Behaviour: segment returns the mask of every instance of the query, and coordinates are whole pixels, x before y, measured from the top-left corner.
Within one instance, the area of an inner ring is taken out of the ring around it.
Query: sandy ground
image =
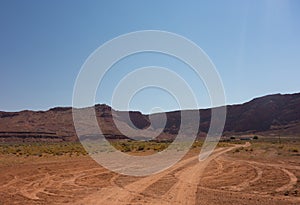
[[[300,197],[299,193],[300,164],[293,161],[282,161],[278,160],[270,161],[252,160],[234,157],[229,153],[237,147],[217,148],[208,159],[199,164],[197,152],[191,152],[181,161],[164,172],[146,177],[136,177],[120,175],[104,169],[88,157],[29,157],[25,158],[4,156],[0,156],[0,204],[107,204],[111,205],[118,204],[199,204],[207,205],[212,204],[279,204],[300,204]],[[239,147],[248,145],[235,145]]]

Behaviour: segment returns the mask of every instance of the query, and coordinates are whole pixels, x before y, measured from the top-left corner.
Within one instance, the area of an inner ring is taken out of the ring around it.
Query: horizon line
[[[296,92],[290,93],[271,93],[259,96],[252,97],[251,99],[241,102],[223,105],[218,106],[214,107],[210,107],[194,108],[187,108],[175,110],[167,110],[162,112],[144,113],[140,110],[120,110],[114,109],[111,105],[104,103],[96,103],[93,105],[88,106],[84,107],[76,107],[65,105],[61,105],[63,106],[58,105],[53,107],[50,107],[46,109],[26,109],[10,111],[4,110],[0,110],[0,112],[11,112],[9,113],[18,112],[23,112],[27,111],[38,112],[46,112],[52,110],[50,109],[61,108],[80,109],[86,108],[93,107],[97,105],[104,105],[108,106],[114,110],[120,112],[139,112],[144,115],[148,115],[155,114],[170,112],[182,111],[185,110],[185,111],[190,110],[201,110],[217,108],[225,106],[229,106],[240,105],[250,102],[253,100],[269,96],[282,95],[295,95],[300,94],[300,91]]]

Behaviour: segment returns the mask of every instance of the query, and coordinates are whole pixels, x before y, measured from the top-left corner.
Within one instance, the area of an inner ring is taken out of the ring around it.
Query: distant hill
[[[300,137],[300,93],[288,94],[282,95],[280,94],[270,95],[254,99],[244,104],[232,105],[227,106],[227,116],[224,131],[224,135],[238,135],[250,133],[253,134],[292,136]],[[0,141],[75,141],[78,139],[75,132],[72,117],[72,107],[57,107],[46,111],[32,111],[10,112],[0,112]],[[112,115],[118,123],[125,129],[129,129],[134,126],[139,129],[144,129],[151,126],[149,133],[158,129],[163,129],[163,133],[157,138],[168,139],[172,139],[177,133],[179,129],[181,120],[180,117],[180,111],[166,112],[167,122],[164,128],[160,122],[162,113],[154,114],[149,116],[135,111],[129,111],[131,122],[126,119],[126,112],[120,111],[115,111],[110,107],[106,105],[95,105],[97,118],[103,133],[107,138],[114,139],[127,138],[121,133],[120,133],[113,122]],[[210,125],[211,109],[200,109],[200,113],[199,137],[204,137]],[[154,119],[154,123],[150,125],[150,118]],[[199,123],[191,121],[190,123]],[[188,111],[193,113],[193,110]]]

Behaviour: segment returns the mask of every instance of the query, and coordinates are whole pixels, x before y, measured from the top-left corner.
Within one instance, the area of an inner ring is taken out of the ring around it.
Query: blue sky
[[[234,104],[247,101],[255,97],[273,93],[289,93],[300,92],[300,2],[296,0],[292,1],[287,0],[225,1],[132,1],[37,1],[23,1],[5,0],[0,2],[0,110],[11,111],[28,109],[43,110],[56,106],[70,106],[72,102],[73,86],[82,65],[90,54],[98,47],[107,41],[125,33],[141,30],[162,30],[176,33],[190,39],[205,51],[214,63],[221,77],[223,82],[228,104]],[[165,65],[177,72],[190,83],[198,98],[200,107],[209,107],[210,103],[203,85],[179,63],[165,60],[160,56],[150,55],[146,56],[136,55],[137,60],[131,59],[125,60],[110,70],[97,95],[97,103],[110,103],[110,95],[114,86],[126,72],[122,68],[134,69],[138,66],[150,66],[154,61],[156,65]],[[130,104],[131,109],[149,112],[152,107],[160,107],[166,110],[178,109],[177,104],[171,96],[159,90],[149,89],[137,94]]]

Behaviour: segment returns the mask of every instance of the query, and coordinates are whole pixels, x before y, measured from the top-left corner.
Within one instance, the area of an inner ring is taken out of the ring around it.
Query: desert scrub
[[[50,143],[43,142],[39,143],[28,143],[18,144],[14,143],[6,144],[0,144],[0,154],[5,155],[5,154],[9,154],[19,156],[38,156],[40,157],[44,155],[50,155],[57,156],[62,155],[69,154],[70,156],[74,154],[77,155],[84,155],[88,154],[86,152],[80,143],[74,142],[54,143]]]
[[[238,148],[234,150],[234,153],[236,153],[240,152],[240,149]]]
[[[251,146],[246,148],[237,148],[232,152],[235,153],[239,153],[240,151],[240,154],[245,153],[243,154],[248,153],[250,157],[253,153],[254,155],[258,153],[260,154],[257,156],[262,156],[262,155],[266,157],[279,156],[285,157],[286,156],[299,156],[300,148],[300,142],[299,140],[295,141],[291,141],[287,139],[282,139],[281,143],[278,142],[277,139],[267,139],[264,141],[251,141]]]
[[[223,142],[219,142],[217,145],[217,147],[228,147],[233,146],[229,143]]]
[[[290,152],[298,153],[299,152],[298,148],[290,148],[289,151]]]
[[[202,147],[203,143],[203,141],[197,140],[193,143],[192,148],[198,148]]]
[[[123,140],[121,141],[111,141],[110,144],[117,149],[123,152],[143,152],[148,150],[161,151],[165,149],[169,146],[170,143],[168,142],[147,141],[139,141],[127,140]]]

